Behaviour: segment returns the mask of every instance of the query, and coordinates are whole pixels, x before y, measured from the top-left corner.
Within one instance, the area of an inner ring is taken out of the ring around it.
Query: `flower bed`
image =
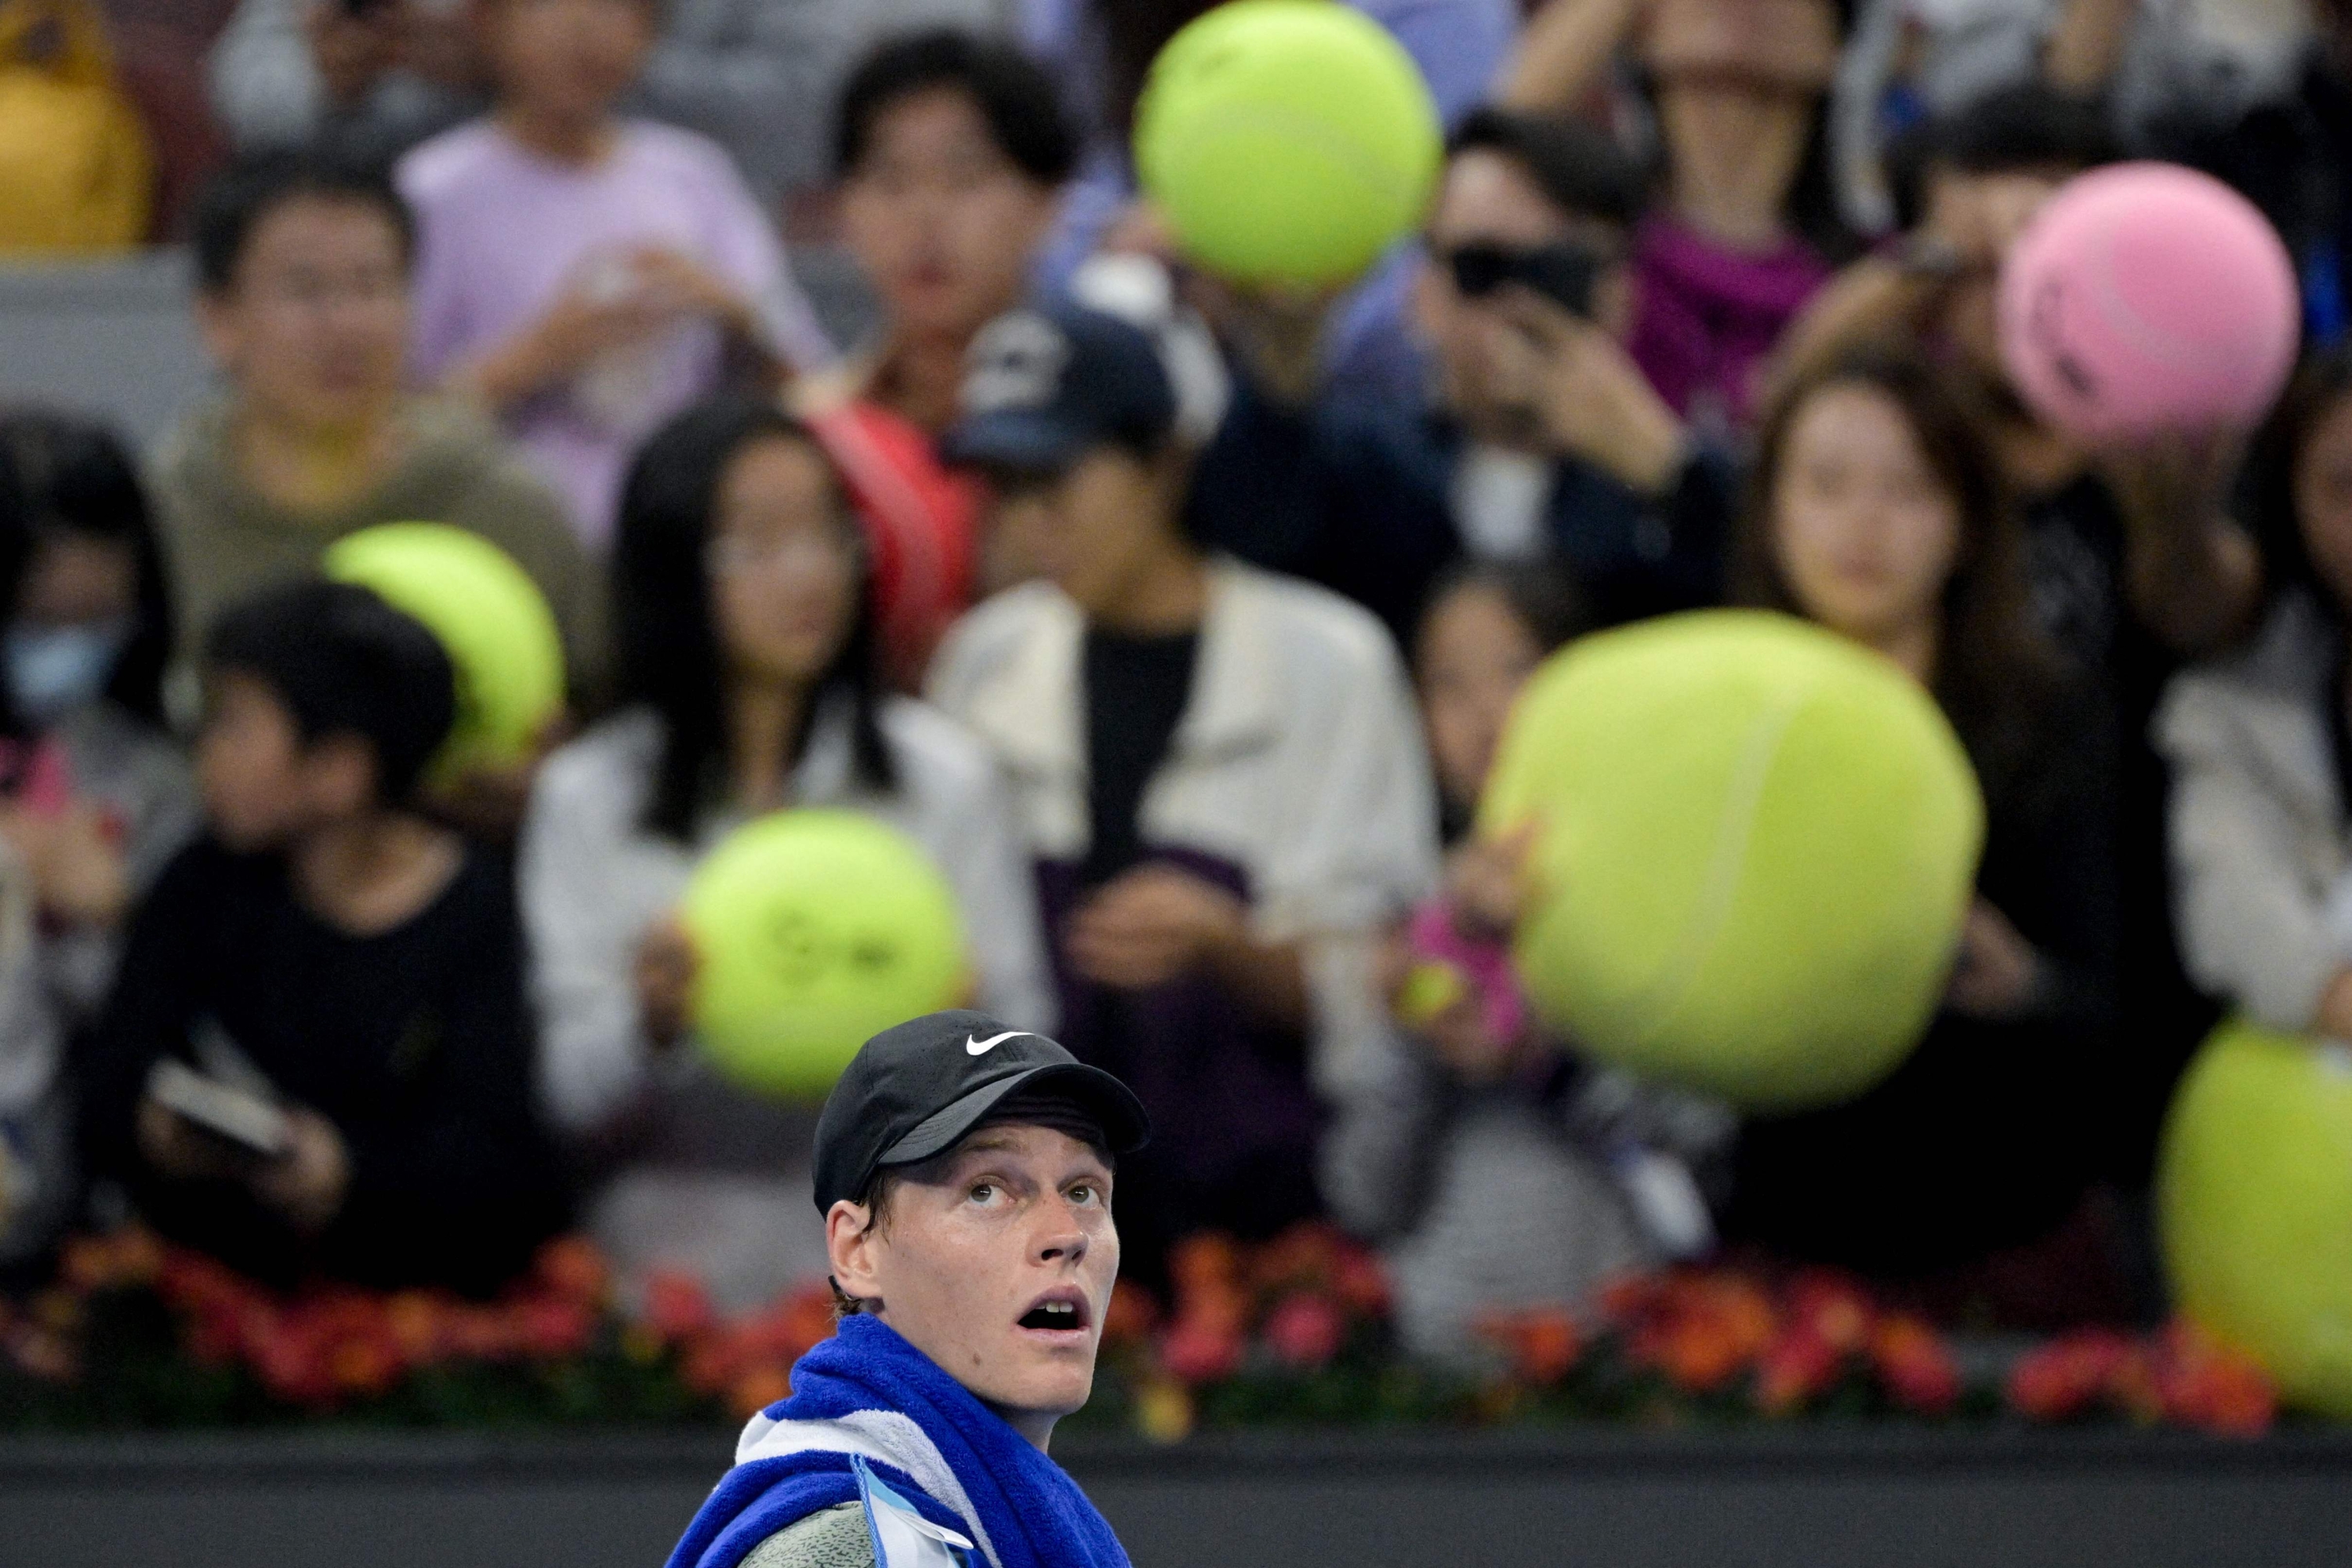
[[[1174,1442],[1199,1429],[1255,1426],[1479,1426],[1569,1420],[1722,1424],[1859,1416],[1938,1422],[2126,1422],[2255,1435],[2275,1420],[2275,1394],[2257,1367],[2180,1325],[2145,1339],[2092,1332],[2039,1345],[1995,1373],[1969,1373],[1927,1322],[1883,1309],[1851,1281],[1815,1272],[1772,1279],[1733,1270],[1683,1270],[1622,1280],[1582,1315],[1562,1310],[1498,1315],[1485,1326],[1495,1353],[1484,1373],[1436,1370],[1398,1355],[1389,1324],[1387,1283],[1373,1256],[1329,1230],[1305,1226],[1257,1248],[1197,1237],[1175,1254],[1172,1310],[1124,1286],[1108,1313],[1096,1397],[1077,1421]],[[418,1426],[725,1424],[786,1395],[791,1363],[833,1330],[829,1294],[820,1284],[746,1316],[722,1318],[693,1279],[656,1277],[629,1311],[617,1308],[604,1259],[582,1239],[551,1244],[530,1276],[495,1303],[467,1302],[436,1291],[374,1293],[329,1286],[281,1297],[136,1229],[71,1243],[53,1287],[0,1308],[0,1422],[21,1428],[205,1427],[340,1418]]]

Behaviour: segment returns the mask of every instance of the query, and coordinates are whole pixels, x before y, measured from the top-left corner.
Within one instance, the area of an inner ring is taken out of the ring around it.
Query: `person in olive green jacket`
[[[222,375],[223,391],[190,411],[158,451],[150,474],[179,608],[184,655],[196,649],[221,607],[266,585],[309,574],[336,540],[373,524],[402,521],[440,521],[477,533],[510,553],[545,593],[563,634],[576,696],[594,693],[604,665],[602,578],[572,536],[561,507],[478,412],[459,402],[413,395],[404,384],[412,229],[409,211],[383,176],[310,153],[273,153],[244,161],[216,179],[196,216],[197,321]]]

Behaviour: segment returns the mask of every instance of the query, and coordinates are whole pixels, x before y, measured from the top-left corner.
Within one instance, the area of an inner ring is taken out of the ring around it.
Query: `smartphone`
[[[1450,253],[1449,263],[1457,289],[1467,299],[1485,298],[1515,282],[1542,295],[1573,314],[1591,320],[1594,289],[1607,260],[1599,253],[1581,246],[1561,243],[1519,250],[1487,245],[1466,245]]]
[[[198,1071],[173,1058],[160,1059],[148,1076],[146,1096],[191,1124],[245,1154],[273,1161],[287,1152],[291,1142],[288,1118],[277,1105],[259,1096]]]

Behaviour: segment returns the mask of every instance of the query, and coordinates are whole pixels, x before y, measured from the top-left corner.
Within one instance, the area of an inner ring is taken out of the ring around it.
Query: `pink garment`
[[[1426,901],[1415,910],[1407,931],[1412,961],[1401,1009],[1408,1025],[1424,1025],[1458,1001],[1472,1001],[1487,1033],[1497,1042],[1516,1041],[1528,1026],[1528,1008],[1512,967],[1508,949],[1498,942],[1465,935],[1457,925],[1453,907],[1441,897]]]
[[[1771,253],[1732,251],[1669,217],[1645,221],[1636,240],[1633,260],[1640,296],[1630,353],[1667,403],[1706,435],[1720,437],[1744,431],[1752,420],[1757,373],[1790,322],[1832,274],[1831,267],[1808,245],[1793,238]]]
[[[778,352],[798,370],[821,367],[834,353],[792,279],[780,240],[725,153],[716,143],[680,129],[633,121],[623,124],[611,154],[593,168],[557,164],[529,152],[487,118],[425,142],[400,161],[397,182],[418,217],[412,374],[427,384],[530,325],[577,281],[625,276],[625,258],[646,246],[674,248],[734,285],[760,314]],[[534,467],[569,502],[576,532],[599,553],[610,541],[620,487],[634,449],[661,424],[716,388],[722,366],[719,332],[707,322],[688,322],[653,342],[604,355],[574,380],[516,411],[507,422]]]

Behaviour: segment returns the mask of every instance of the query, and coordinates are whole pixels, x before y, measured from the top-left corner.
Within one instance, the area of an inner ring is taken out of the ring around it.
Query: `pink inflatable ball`
[[[2013,384],[2031,407],[2052,425],[2095,447],[2129,446],[2171,432],[2252,426],[2263,418],[2292,372],[2300,339],[2299,296],[2293,263],[2276,232],[2253,205],[2218,180],[2176,164],[2137,163],[2101,168],[2074,179],[2051,198],[2019,239],[2002,268],[1999,303],[2004,357]]]

